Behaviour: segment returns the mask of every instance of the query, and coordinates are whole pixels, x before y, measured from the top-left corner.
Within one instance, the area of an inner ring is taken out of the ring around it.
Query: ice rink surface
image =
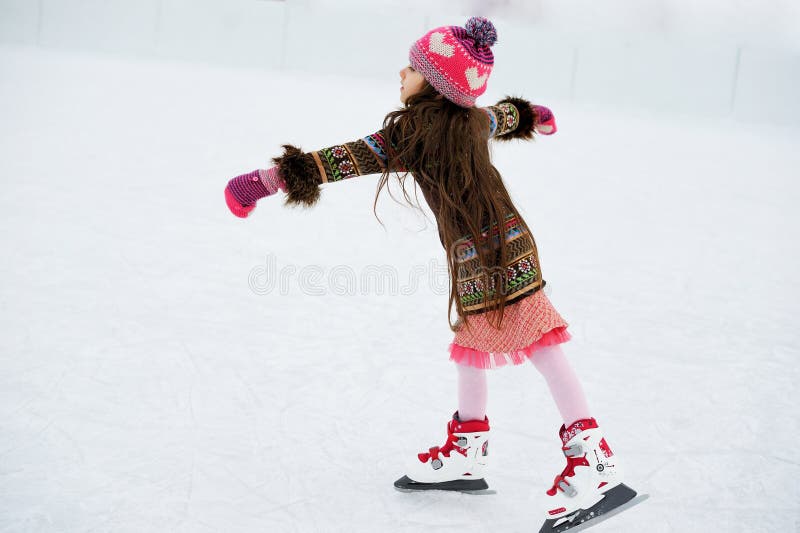
[[[325,186],[318,208],[285,209],[279,197],[264,199],[248,220],[229,214],[221,194],[229,177],[267,165],[286,142],[309,150],[353,140],[379,129],[385,113],[397,106],[399,83],[139,61],[7,47],[0,49],[0,232],[0,532],[146,531],[537,532],[542,520],[535,502],[565,465],[556,434],[561,421],[544,382],[531,365],[494,370],[490,377],[491,495],[396,492],[392,486],[410,456],[444,441],[446,422],[456,407],[455,372],[449,360],[443,252],[430,219],[383,196],[377,205],[384,227],[371,214],[377,175]],[[586,388],[593,412],[627,471],[627,482],[651,499],[591,531],[604,532],[790,532],[800,527],[797,388],[798,373],[800,132],[791,129],[708,119],[582,108],[567,102],[540,102],[552,106],[561,130],[554,137],[493,147],[496,163],[536,237],[551,300],[570,323],[573,340],[564,346]],[[492,87],[479,106],[509,92],[536,100],[535,87]],[[368,281],[378,271],[385,284]]]

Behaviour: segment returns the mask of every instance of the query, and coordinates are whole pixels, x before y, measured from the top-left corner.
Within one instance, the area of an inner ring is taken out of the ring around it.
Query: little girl
[[[312,206],[320,199],[320,184],[380,173],[376,199],[394,172],[402,182],[410,172],[436,218],[440,240],[446,251],[451,285],[449,305],[457,314],[449,356],[458,372],[458,407],[448,424],[445,444],[417,455],[395,487],[407,490],[478,490],[488,488],[484,476],[488,463],[489,422],[485,412],[487,396],[486,370],[508,364],[521,365],[528,358],[545,378],[565,424],[558,431],[567,464],[550,489],[544,531],[562,531],[630,501],[637,494],[622,483],[619,465],[595,419],[591,417],[581,385],[559,345],[569,340],[567,324],[547,299],[535,242],[490,158],[488,140],[532,139],[537,134],[550,135],[557,131],[551,110],[511,96],[490,107],[475,108],[476,97],[484,93],[493,64],[492,46],[497,39],[495,27],[486,18],[472,17],[465,25],[433,28],[411,46],[408,65],[400,71],[400,99],[404,106],[386,116],[381,130],[357,140],[310,152],[286,144],[282,155],[273,159],[275,166],[232,178],[225,189],[226,204],[236,217],[248,217],[259,199],[281,190],[288,194],[284,204]]]

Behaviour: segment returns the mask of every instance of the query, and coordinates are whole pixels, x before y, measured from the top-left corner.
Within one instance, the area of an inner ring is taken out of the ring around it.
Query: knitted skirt
[[[563,343],[571,338],[567,330],[568,325],[555,309],[542,289],[505,308],[502,324],[499,330],[490,325],[484,313],[466,316],[470,326],[469,330],[462,324],[449,348],[451,360],[459,364],[485,369],[503,366],[509,363],[516,365],[524,363],[527,358],[532,358],[536,350],[542,347]]]

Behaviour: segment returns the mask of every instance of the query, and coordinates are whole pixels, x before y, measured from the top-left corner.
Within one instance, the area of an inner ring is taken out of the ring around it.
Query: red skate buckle
[[[552,515],[558,514],[567,510],[566,509],[565,507],[559,507],[561,508],[554,509],[549,511],[549,514]]]
[[[609,458],[613,456],[613,453],[607,443],[605,439],[606,438],[602,438],[599,444],[599,446],[606,458]]]

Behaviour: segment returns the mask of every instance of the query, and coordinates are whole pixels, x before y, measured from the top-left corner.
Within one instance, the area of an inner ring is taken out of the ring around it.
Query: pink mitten
[[[535,115],[535,121],[534,128],[537,133],[544,135],[549,135],[554,134],[557,130],[555,119],[551,110],[545,106],[537,105],[531,105]]]
[[[285,191],[287,187],[278,172],[278,167],[273,167],[267,170],[260,169],[236,177],[230,180],[225,189],[225,198],[227,206],[234,215],[244,219],[256,207],[256,203],[259,199],[276,193],[279,189]]]

